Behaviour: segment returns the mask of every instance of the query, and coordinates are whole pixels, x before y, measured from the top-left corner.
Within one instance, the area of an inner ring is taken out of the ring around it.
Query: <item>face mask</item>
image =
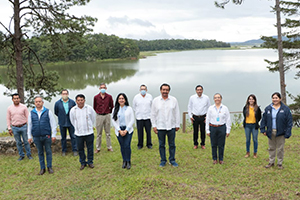
[[[100,91],[103,95],[104,93],[105,95],[106,89],[100,89]]]
[[[145,95],[146,94],[146,90],[142,90],[140,91],[141,95]]]
[[[62,99],[65,100],[67,100],[68,99],[68,95],[62,95]]]

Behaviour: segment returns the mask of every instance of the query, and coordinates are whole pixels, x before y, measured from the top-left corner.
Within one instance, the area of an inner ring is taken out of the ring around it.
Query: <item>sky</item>
[[[86,6],[74,7],[69,12],[77,16],[87,15],[99,19],[94,27],[94,33],[104,33],[109,35],[113,34],[123,38],[140,39],[144,39],[148,40],[159,39],[214,39],[225,42],[241,42],[253,39],[258,39],[262,36],[272,36],[277,34],[274,24],[276,23],[276,18],[275,14],[271,12],[271,7],[275,4],[275,0],[247,0],[241,5],[228,4],[225,9],[216,8],[214,5],[214,0],[150,0],[146,1],[140,0],[91,0]],[[1,0],[0,5],[0,20],[4,25],[8,26],[13,11],[8,0]],[[0,30],[5,31],[1,26]]]

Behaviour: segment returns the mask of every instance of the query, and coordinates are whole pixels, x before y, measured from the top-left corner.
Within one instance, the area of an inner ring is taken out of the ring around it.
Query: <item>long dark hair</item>
[[[129,106],[128,100],[127,96],[123,93],[119,93],[115,101],[115,103],[113,117],[114,120],[117,121],[118,117],[117,117],[120,106],[119,102],[118,101],[119,97],[122,96],[124,97],[125,101],[125,105],[128,106]]]
[[[246,109],[246,116],[249,116],[249,107],[250,105],[249,100],[251,96],[253,98],[255,102],[254,103],[254,112],[256,112],[258,108],[256,96],[254,94],[250,94],[248,97],[245,105]]]

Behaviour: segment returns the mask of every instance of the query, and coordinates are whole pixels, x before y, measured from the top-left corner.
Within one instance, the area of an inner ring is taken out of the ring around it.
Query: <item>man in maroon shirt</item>
[[[101,148],[102,133],[103,129],[104,128],[106,135],[106,142],[108,151],[113,151],[111,144],[110,132],[111,124],[110,126],[111,120],[111,113],[114,106],[112,96],[106,93],[107,88],[105,83],[101,83],[100,86],[100,93],[95,96],[94,99],[93,107],[96,113],[97,113],[96,118],[96,125],[97,133],[96,148],[95,153],[99,153]]]

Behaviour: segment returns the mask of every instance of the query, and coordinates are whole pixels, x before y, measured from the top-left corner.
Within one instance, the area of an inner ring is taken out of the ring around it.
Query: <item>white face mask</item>
[[[65,100],[67,100],[68,99],[68,95],[62,95],[62,99]]]

